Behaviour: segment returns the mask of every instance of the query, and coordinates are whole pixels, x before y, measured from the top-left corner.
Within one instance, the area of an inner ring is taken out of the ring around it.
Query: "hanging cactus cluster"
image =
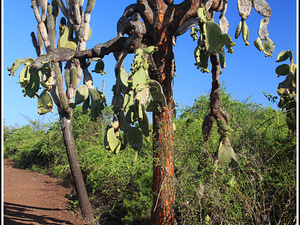
[[[136,151],[133,161],[134,163],[137,159],[138,153],[141,149],[143,145],[143,134],[149,142],[150,135],[149,120],[147,112],[160,111],[166,107],[166,100],[160,84],[156,81],[149,78],[148,73],[149,63],[145,56],[153,54],[153,52],[157,50],[153,45],[143,49],[138,47],[135,51],[135,55],[129,75],[123,67],[116,68],[116,84],[113,89],[114,95],[112,103],[114,114],[113,120],[107,128],[104,142],[107,149],[110,150],[116,154],[123,149],[129,144]]]
[[[11,68],[7,68],[11,76],[14,76],[19,67],[23,64],[25,65],[20,72],[19,77],[19,82],[18,82],[23,89],[24,97],[28,96],[31,98],[38,97],[38,113],[42,115],[50,111],[54,112],[53,111],[53,102],[51,96],[48,91],[51,86],[51,74],[52,70],[50,64],[47,62],[43,63],[43,66],[39,69],[33,66],[35,60],[32,58],[25,58],[24,60],[18,59],[14,62]],[[40,87],[40,83],[44,89],[41,95],[37,94]]]
[[[69,106],[73,108],[77,105],[83,103],[82,106],[83,113],[87,113],[88,109],[92,110],[91,111],[91,119],[94,120],[102,114],[102,109],[103,111],[106,106],[106,99],[103,93],[96,88],[96,90],[92,88],[89,88],[86,84],[82,84],[76,91],[75,98],[75,102],[73,103],[69,103]]]
[[[268,3],[264,0],[237,0],[239,13],[241,20],[238,25],[235,32],[235,38],[237,39],[240,35],[242,32],[242,37],[244,41],[246,46],[250,45],[248,41],[249,37],[249,29],[246,23],[246,19],[248,18],[253,7],[260,15],[264,16],[265,17],[261,20],[258,32],[259,36],[254,42],[255,47],[260,51],[264,52],[266,57],[269,56],[273,57],[272,56],[273,53],[275,49],[275,45],[272,40],[268,37],[269,35],[267,28],[271,14],[271,9]]]
[[[217,121],[217,125],[219,129],[218,131],[221,136],[218,151],[218,157],[217,155],[218,160],[217,163],[221,169],[224,165],[228,164],[233,168],[239,167],[238,166],[238,162],[235,156],[235,152],[230,143],[229,137],[227,137],[231,134],[232,130],[228,124],[229,120],[229,116],[227,112],[226,112],[222,110],[220,111],[221,117],[216,120]]]
[[[287,113],[287,123],[290,130],[295,131],[296,127],[296,120],[295,122],[296,116],[296,73],[297,65],[294,63],[293,58],[293,54],[291,50],[286,50],[288,51],[283,51],[278,54],[276,62],[282,62],[288,59],[290,60],[290,64],[283,64],[278,66],[275,71],[278,76],[286,76],[285,80],[278,85],[277,93],[278,93],[280,97],[280,101],[278,104],[279,108],[286,109]]]
[[[225,68],[225,53],[224,46],[227,48],[229,53],[233,52],[232,48],[235,44],[227,33],[227,22],[226,18],[222,15],[222,20],[220,20],[221,24],[219,25],[212,20],[213,15],[208,12],[203,4],[202,4],[197,13],[199,19],[199,23],[197,28],[193,27],[192,26],[190,34],[195,42],[198,38],[198,44],[194,51],[194,56],[196,61],[195,66],[203,72],[209,72],[208,68],[210,55],[218,52],[222,68]]]

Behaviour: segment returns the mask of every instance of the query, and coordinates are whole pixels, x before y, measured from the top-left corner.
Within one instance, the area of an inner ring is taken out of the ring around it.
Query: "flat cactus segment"
[[[226,33],[224,34],[222,34],[222,43],[224,43],[224,44],[228,50],[229,53],[232,53],[233,51],[232,47],[236,45],[232,40],[230,36]]]
[[[209,64],[209,60],[210,54],[209,52],[202,48],[200,48],[200,51],[196,54],[200,54],[198,55],[197,56],[195,66],[196,64],[197,68],[201,70],[201,72],[206,73],[204,72],[208,73],[209,72],[208,68]],[[199,47],[198,45],[197,47]]]
[[[148,84],[150,88],[149,87],[150,95],[150,99],[155,102],[160,102],[163,109],[166,108],[167,105],[165,97],[163,93],[163,91],[161,86],[158,81],[153,80],[149,80]],[[151,109],[157,110],[156,109],[155,104],[153,105],[152,103],[152,105],[151,107],[147,106],[147,111]],[[152,106],[153,106],[155,107],[153,108]],[[158,111],[160,108],[159,106],[159,108]]]
[[[84,84],[79,87],[78,88],[76,91],[75,98],[75,104],[79,104],[85,101],[89,96],[89,91],[88,87]]]
[[[106,128],[106,130],[104,136],[104,146],[106,150],[110,150],[110,147],[108,143],[107,137],[108,129],[110,128]]]
[[[104,63],[102,59],[98,59],[97,63],[96,63],[94,71],[93,69],[92,72],[99,73],[102,75],[107,73],[104,71]]]
[[[9,73],[10,76],[14,76],[17,69],[21,66],[24,61],[23,59],[17,59],[13,64],[11,68],[8,67],[8,69],[7,67],[8,71],[10,71],[10,75]]]
[[[70,71],[71,72],[70,75],[70,82],[71,84],[76,82],[78,71],[77,72],[77,67],[75,66],[73,66]]]
[[[148,76],[145,70],[142,67],[138,69],[139,70],[135,72],[133,76],[133,80],[131,81],[133,81],[132,85],[134,89],[139,85],[143,85],[147,84],[148,80]]]
[[[128,88],[128,75],[124,68],[120,68],[117,73],[117,85],[121,93],[125,94],[128,93],[129,89]]]
[[[59,13],[59,6],[57,0],[53,0],[52,3],[52,8],[53,6],[52,11],[52,13],[54,17],[57,17]]]
[[[255,47],[260,51],[262,50],[262,41],[260,37],[258,37],[254,42]]]
[[[90,98],[89,97],[83,102],[82,106],[83,114],[86,114],[88,110],[88,109],[90,106]]]
[[[114,132],[114,128],[109,128],[107,132],[107,142],[109,147],[112,152],[115,152],[115,154],[119,154],[118,153],[121,147],[121,143],[119,139],[116,137]]]
[[[233,158],[234,160],[235,158],[235,153],[232,147],[226,142],[228,141],[221,141],[219,146],[218,153],[218,159],[221,164],[229,164]]]
[[[118,115],[119,125],[120,130],[126,132],[130,127],[130,125],[125,116],[123,111],[120,111]]]
[[[269,35],[269,33],[267,29],[267,26],[269,22],[269,17],[266,17],[261,20],[259,28],[258,33],[261,38],[261,39],[265,40]]]
[[[40,85],[41,71],[33,67],[30,67],[29,70],[30,76],[30,80],[29,84],[25,87],[25,91],[26,95],[32,98],[33,96],[34,98],[37,93]]]
[[[282,51],[278,54],[276,62],[280,62],[284,61],[289,58],[290,58],[290,61],[293,57],[292,53],[289,49],[288,51]]]
[[[224,16],[222,16],[219,21],[219,25],[223,34],[224,34],[228,33],[229,27],[229,23],[226,17]]]
[[[89,28],[89,32],[88,36],[87,41],[89,40],[92,34],[92,30],[93,29]]]
[[[290,65],[286,64],[281,64],[283,65],[278,66],[275,71],[278,75],[283,76],[288,74],[290,70]]]
[[[248,25],[247,25],[245,20],[242,20],[242,35],[244,42],[245,40],[245,45],[248,46],[249,44],[248,40],[249,38],[249,30]]]
[[[23,86],[24,88],[29,84],[30,80],[29,66],[24,66],[21,71],[19,77],[19,82],[22,88]]]
[[[70,72],[70,70],[69,69],[65,69],[64,72],[65,82],[67,87],[69,87],[71,83]]]
[[[219,52],[222,46],[221,39],[222,41],[222,32],[219,26],[219,25],[212,21],[208,21],[208,22],[204,24],[203,29],[204,27],[205,39],[205,44],[206,48],[209,53],[218,52]]]
[[[271,9],[268,3],[264,0],[253,0],[253,5],[255,10],[261,15],[265,17],[270,17],[271,15]]]
[[[52,69],[50,64],[51,63],[47,62],[42,64],[44,65],[41,67],[41,71],[47,78],[47,79],[51,77],[52,73]]]
[[[145,136],[147,139],[149,136],[149,127],[150,127],[149,123],[149,119],[144,105],[142,104],[141,103],[141,108],[143,116],[142,115],[143,119],[138,121],[139,123],[140,129],[141,127],[142,132]]]
[[[25,58],[24,61],[24,65],[31,66],[34,62],[35,60],[33,58],[29,57],[27,58]]]
[[[224,51],[224,48],[223,50],[220,54],[219,52],[219,59],[221,68],[223,68],[223,70],[226,66],[225,49]]]
[[[158,48],[158,47],[153,46],[149,46],[149,47],[143,49],[144,53],[151,55],[152,54],[159,49]]]
[[[39,0],[37,1],[39,6],[40,6],[43,13],[46,11],[47,7],[47,0]]]
[[[60,32],[61,34],[58,41],[58,48],[65,47],[66,47],[67,41],[68,41],[69,33],[69,29],[66,25],[62,25],[64,26],[61,26],[61,32]]]
[[[143,120],[143,112],[142,105],[139,101],[137,105],[138,120],[138,121]]]
[[[125,94],[124,98],[123,109],[127,114],[128,109],[129,111],[130,105],[131,107],[134,103],[134,95],[133,91],[129,91],[129,93],[127,94]]]
[[[65,47],[72,49],[76,51],[77,49],[77,44],[75,42],[71,41],[67,41]]]
[[[86,9],[86,13],[91,13],[95,5],[95,1],[97,0],[88,0],[87,6]]]
[[[91,98],[91,118],[93,119],[97,118],[100,114],[101,110],[100,96],[98,92],[94,89],[92,88],[87,89],[89,90],[89,94]]]
[[[51,111],[53,112],[53,101],[51,96],[49,92],[45,90],[38,96],[38,113],[41,115],[43,115]]]
[[[155,80],[150,80],[149,79],[148,84],[150,88],[150,90],[153,94],[153,92],[159,92],[163,93],[162,87],[161,86],[159,82]]]
[[[113,119],[115,120],[110,122],[110,123],[113,129],[114,128],[116,131],[119,127],[119,121],[117,119]]]
[[[139,128],[135,127],[130,127],[127,132],[126,135],[127,140],[128,142],[134,150],[139,151],[142,147],[143,143],[143,139],[141,130]]]
[[[126,113],[126,117],[127,121],[128,121],[133,124],[134,124],[134,122],[138,120],[138,113],[137,109],[138,111],[136,104],[132,104],[134,105],[131,105],[128,109]]]
[[[48,18],[50,14],[52,14],[52,8],[50,4],[47,5],[47,8]],[[52,15],[52,16],[53,16],[54,15]]]
[[[252,0],[238,0],[237,2],[238,4],[238,8],[239,14],[245,21],[248,18],[252,9]]]
[[[242,20],[241,20],[238,25],[235,32],[235,39],[236,39],[240,36],[242,29]]]
[[[270,38],[266,38],[263,43],[262,46],[262,50],[265,54],[266,57],[270,56],[271,58],[272,56],[272,55],[275,49],[275,43],[273,43],[273,42]]]
[[[293,78],[291,74],[289,74],[283,82],[279,83],[278,88],[279,89],[283,88],[288,89],[292,87],[294,87],[293,82]]]
[[[162,108],[165,109],[167,107],[166,98],[165,100],[165,95],[161,92],[153,92],[155,93],[150,92],[150,99],[151,97],[152,101],[156,101],[161,103]]]
[[[202,6],[198,8],[197,14],[201,23],[205,23],[210,20],[210,19],[207,14],[206,11],[205,7],[202,5]]]
[[[200,30],[196,29],[198,28],[192,27],[190,31],[190,35],[193,39],[193,41],[196,41],[197,40],[199,36],[198,35],[198,31]]]
[[[204,0],[203,3],[206,10],[209,10],[211,7],[214,1],[215,0]]]
[[[161,108],[159,104],[157,102],[153,101],[148,101],[146,105],[146,111],[149,112],[161,112]]]

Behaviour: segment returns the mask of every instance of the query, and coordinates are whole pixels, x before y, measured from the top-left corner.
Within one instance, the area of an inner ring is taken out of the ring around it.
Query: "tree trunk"
[[[75,147],[73,135],[71,131],[71,120],[67,115],[61,108],[59,108],[60,120],[63,138],[66,149],[67,154],[71,171],[71,172],[75,185],[76,192],[78,196],[81,209],[84,217],[88,222],[92,222],[94,220],[94,216],[91,204],[90,204],[88,196],[84,182]]]
[[[151,214],[151,224],[163,225],[164,224],[175,224],[174,211],[175,194],[174,191],[174,157],[173,134],[173,123],[172,119],[173,115],[173,101],[172,82],[174,74],[174,54],[172,48],[172,35],[162,26],[157,26],[155,30],[156,40],[154,40],[154,45],[158,47],[158,52],[155,52],[153,57],[157,68],[157,71],[153,74],[151,74],[151,78],[157,80],[161,84],[167,103],[167,108],[161,112],[153,113],[153,154],[154,158],[153,165],[153,185],[152,189],[153,193],[153,204]]]
[[[161,113],[154,113],[153,119],[154,135],[154,144],[153,179],[153,186],[152,188],[154,196],[151,217],[151,224],[174,224],[174,203],[175,199],[174,188],[174,153],[173,146],[172,123],[172,113],[169,111]],[[170,109],[170,105],[168,108]]]

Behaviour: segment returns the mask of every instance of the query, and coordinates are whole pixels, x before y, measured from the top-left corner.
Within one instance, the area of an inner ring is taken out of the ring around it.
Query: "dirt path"
[[[57,184],[56,179],[48,176],[28,171],[15,168],[16,164],[5,158],[4,163],[4,188],[3,192],[4,196],[4,225],[41,224],[66,224],[85,225],[84,221],[77,217],[70,211],[68,211],[67,204],[67,200],[65,196],[70,190]]]

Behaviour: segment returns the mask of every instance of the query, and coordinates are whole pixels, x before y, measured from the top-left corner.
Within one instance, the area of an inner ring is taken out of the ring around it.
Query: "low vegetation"
[[[236,170],[227,166],[221,169],[216,164],[218,147],[220,138],[216,124],[213,129],[208,143],[204,144],[202,133],[202,122],[209,109],[209,95],[204,95],[197,98],[192,106],[186,106],[175,121],[175,180],[176,198],[175,211],[177,224],[295,224],[296,218],[296,136],[290,132],[286,123],[286,117],[284,112],[252,103],[248,100],[242,101],[233,99],[223,88],[221,92],[222,106],[229,114],[231,118],[229,125],[233,130],[230,136],[231,144],[235,152],[239,166]],[[89,115],[81,113],[81,107],[75,107],[72,127],[79,159],[87,188],[99,224],[150,224],[150,215],[152,204],[152,143],[144,141],[145,145],[140,152],[137,162],[133,163],[134,150],[129,148],[120,152],[117,156],[105,149],[103,139],[106,127],[112,114],[112,108],[106,107],[103,120],[91,121]],[[40,125],[31,121],[28,125],[20,127],[8,127],[4,125],[4,156],[16,161],[20,168],[34,170],[60,178],[61,183],[72,187],[72,179],[61,133],[59,121],[49,124]],[[70,203],[70,208],[76,210],[79,206],[75,190],[68,196]],[[205,151],[212,155],[214,160],[210,161],[206,156]]]

